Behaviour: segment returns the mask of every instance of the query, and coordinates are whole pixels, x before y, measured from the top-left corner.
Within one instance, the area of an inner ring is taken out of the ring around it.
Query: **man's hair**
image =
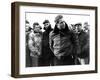
[[[37,24],[38,25],[40,24],[38,22],[34,22],[33,25],[33,30]],[[40,28],[41,29],[42,29],[41,25]]]
[[[65,21],[65,29],[62,29],[63,32],[66,33],[70,31],[67,23]],[[54,33],[59,33],[59,30],[56,24],[54,28]]]
[[[28,24],[29,24],[29,21],[26,20],[25,23]]]

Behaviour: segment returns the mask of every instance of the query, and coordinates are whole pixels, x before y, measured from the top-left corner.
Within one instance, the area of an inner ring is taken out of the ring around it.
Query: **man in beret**
[[[49,46],[49,33],[53,30],[49,21],[50,20],[45,20],[43,21],[44,29],[46,31],[43,32],[42,45],[42,54],[41,55],[42,57],[41,62],[42,60],[41,66],[53,66],[53,59],[54,55]]]
[[[41,29],[42,29],[38,22],[34,22],[36,23],[33,23],[33,31],[29,34],[29,38],[28,42],[29,48],[31,53],[30,54],[32,61],[32,67],[40,66],[39,65],[39,60],[41,53],[41,45],[42,37],[42,33]]]
[[[54,60],[54,65],[74,65],[75,64],[74,61],[75,63],[73,56],[73,55],[77,54],[77,49],[78,51],[77,47],[78,49],[78,37],[76,37],[76,35],[69,30],[67,23],[63,20],[63,16],[62,15],[58,15],[55,19],[55,26],[53,31],[51,32],[50,33],[49,41],[50,47],[50,48],[54,54],[55,55]]]

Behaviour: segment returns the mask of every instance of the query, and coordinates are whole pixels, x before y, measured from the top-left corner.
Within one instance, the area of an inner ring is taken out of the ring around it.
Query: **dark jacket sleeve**
[[[76,55],[80,54],[80,48],[78,36],[76,33],[72,32],[71,33],[71,39],[73,46],[73,54]]]

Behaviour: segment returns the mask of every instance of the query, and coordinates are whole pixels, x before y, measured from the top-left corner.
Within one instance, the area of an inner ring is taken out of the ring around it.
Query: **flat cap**
[[[39,24],[38,22],[34,22],[33,24],[33,28],[36,26],[34,25],[39,25],[40,29],[42,29],[42,28]]]
[[[64,17],[61,15],[59,15],[55,17],[55,22],[57,22]]]
[[[87,21],[86,23],[85,21],[84,25],[89,26],[90,26]]]
[[[45,20],[43,23],[43,24],[48,23],[49,23],[49,20]]]
[[[39,25],[39,23],[38,22],[34,22],[33,25],[34,26],[35,25]]]
[[[82,24],[80,23],[76,23],[75,26],[82,26]]]

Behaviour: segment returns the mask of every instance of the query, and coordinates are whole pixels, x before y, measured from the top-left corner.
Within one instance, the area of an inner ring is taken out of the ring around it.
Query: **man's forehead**
[[[65,21],[63,19],[59,19],[59,21]]]
[[[26,25],[27,26],[29,26],[28,22]]]
[[[63,19],[58,19],[60,20],[56,22],[58,23],[63,22],[65,21]]]
[[[39,25],[35,25],[35,27],[41,27]]]

